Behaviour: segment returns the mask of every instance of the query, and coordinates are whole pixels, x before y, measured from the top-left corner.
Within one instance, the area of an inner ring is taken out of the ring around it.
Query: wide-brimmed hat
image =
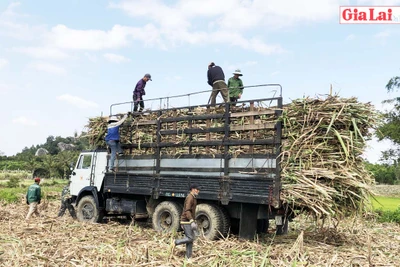
[[[118,120],[118,118],[117,117],[113,115],[114,116],[110,116],[108,120],[108,122],[117,122]]]
[[[236,74],[240,76],[243,76],[243,74],[242,74],[240,69],[236,69],[233,73],[234,74]]]

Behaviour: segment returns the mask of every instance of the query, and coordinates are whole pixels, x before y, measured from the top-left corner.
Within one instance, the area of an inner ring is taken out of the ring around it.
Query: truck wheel
[[[103,217],[102,213],[100,212],[93,197],[94,196],[85,196],[78,203],[76,212],[78,220],[82,222],[101,222],[101,221]]]
[[[167,232],[178,231],[180,224],[180,219],[182,211],[182,206],[177,203],[169,201],[164,201],[157,205],[153,214],[152,218],[152,222],[153,228],[157,231]]]
[[[218,207],[221,213],[222,225],[223,225],[221,233],[223,237],[226,237],[228,233],[230,230],[231,226],[231,222],[230,217],[227,210],[223,207],[219,206]]]
[[[199,204],[196,209],[196,219],[199,229],[200,233],[204,235],[204,237],[210,240],[214,240],[219,238],[224,231],[224,222],[223,215],[221,209],[217,206],[209,204]]]

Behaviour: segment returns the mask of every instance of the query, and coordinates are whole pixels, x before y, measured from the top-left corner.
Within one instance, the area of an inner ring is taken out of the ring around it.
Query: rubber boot
[[[192,254],[193,242],[189,242],[187,243],[186,244],[186,258],[189,259],[191,258]]]

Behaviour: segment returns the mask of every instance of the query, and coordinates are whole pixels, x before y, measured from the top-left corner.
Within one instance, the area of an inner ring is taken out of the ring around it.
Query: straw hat
[[[240,76],[243,76],[243,74],[242,74],[240,69],[236,69],[233,73],[234,74],[236,74]]]

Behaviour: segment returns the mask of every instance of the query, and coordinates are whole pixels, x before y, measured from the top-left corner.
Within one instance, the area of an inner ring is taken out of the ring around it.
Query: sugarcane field
[[[301,1],[253,0],[151,0],[53,1],[3,0],[0,4],[0,150],[0,267],[347,267],[400,267],[400,120],[399,31],[400,17],[400,0],[383,1],[369,0],[346,1],[340,0]]]

